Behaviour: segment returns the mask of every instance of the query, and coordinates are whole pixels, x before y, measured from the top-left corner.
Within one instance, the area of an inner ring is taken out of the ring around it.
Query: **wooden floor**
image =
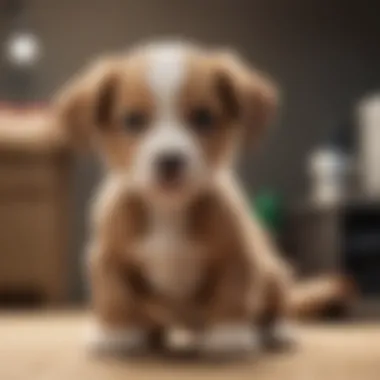
[[[267,355],[240,363],[222,363],[218,365],[202,363],[153,359],[116,359],[104,361],[88,357],[83,348],[83,337],[87,319],[85,315],[69,313],[61,314],[34,314],[0,315],[0,380],[112,380],[147,379],[220,379],[298,380],[380,380],[380,325],[312,326],[300,328],[301,346],[296,352],[279,355]]]

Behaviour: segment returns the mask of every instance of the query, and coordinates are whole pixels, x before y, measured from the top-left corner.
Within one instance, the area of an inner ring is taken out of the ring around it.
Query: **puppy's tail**
[[[331,307],[337,306],[339,307],[348,305],[348,304],[356,294],[356,288],[353,282],[346,277],[337,275],[338,276],[326,276],[300,282],[295,285],[290,295],[290,315],[294,318],[300,320],[304,320],[316,318],[322,314]]]

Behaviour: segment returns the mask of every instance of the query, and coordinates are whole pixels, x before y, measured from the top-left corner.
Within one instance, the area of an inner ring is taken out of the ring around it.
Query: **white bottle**
[[[359,154],[361,181],[363,191],[365,195],[371,198],[380,198],[380,93],[371,97],[364,99],[359,105],[357,110],[359,129]]]
[[[309,164],[309,171],[311,178],[311,197],[313,202],[324,205],[332,205],[342,200],[347,194],[347,182],[350,166],[349,158],[344,154],[339,151],[332,148],[321,148],[311,154]]]

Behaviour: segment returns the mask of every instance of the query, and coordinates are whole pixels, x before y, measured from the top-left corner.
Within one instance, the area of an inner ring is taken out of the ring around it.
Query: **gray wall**
[[[379,8],[374,1],[351,4],[346,1],[222,0],[215,1],[199,0],[67,0],[63,1],[43,0],[29,0],[29,20],[43,40],[45,56],[39,68],[35,94],[37,98],[46,98],[77,69],[97,54],[109,50],[124,48],[139,40],[159,36],[182,35],[197,40],[236,47],[259,67],[269,72],[278,82],[283,91],[284,104],[279,126],[258,154],[248,156],[242,166],[242,175],[251,189],[266,186],[274,187],[283,192],[288,199],[294,199],[302,195],[305,189],[305,156],[348,111],[351,105],[363,94],[377,87],[380,80],[380,57],[379,48],[380,26],[376,18]],[[84,223],[84,210],[90,191],[97,177],[97,172],[91,160],[80,160],[75,175],[76,198],[75,251],[80,252],[85,232]]]

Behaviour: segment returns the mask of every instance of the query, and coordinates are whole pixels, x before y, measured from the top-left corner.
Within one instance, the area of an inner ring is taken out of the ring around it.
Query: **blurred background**
[[[283,100],[279,120],[257,152],[247,152],[241,163],[241,174],[255,211],[301,274],[342,270],[353,276],[363,294],[354,307],[356,313],[373,316],[380,315],[380,155],[380,99],[377,95],[380,85],[380,25],[378,18],[380,3],[376,1],[351,2],[336,0],[327,1],[275,0],[219,0],[214,2],[201,0],[75,0],[0,0],[0,307],[21,306],[69,305],[81,303],[85,298],[86,291],[81,276],[81,258],[86,235],[86,215],[92,192],[100,177],[99,167],[92,156],[76,156],[52,133],[48,123],[49,99],[69,77],[99,54],[127,48],[136,42],[163,37],[180,36],[205,43],[236,48],[255,65],[271,75],[281,88]]]

